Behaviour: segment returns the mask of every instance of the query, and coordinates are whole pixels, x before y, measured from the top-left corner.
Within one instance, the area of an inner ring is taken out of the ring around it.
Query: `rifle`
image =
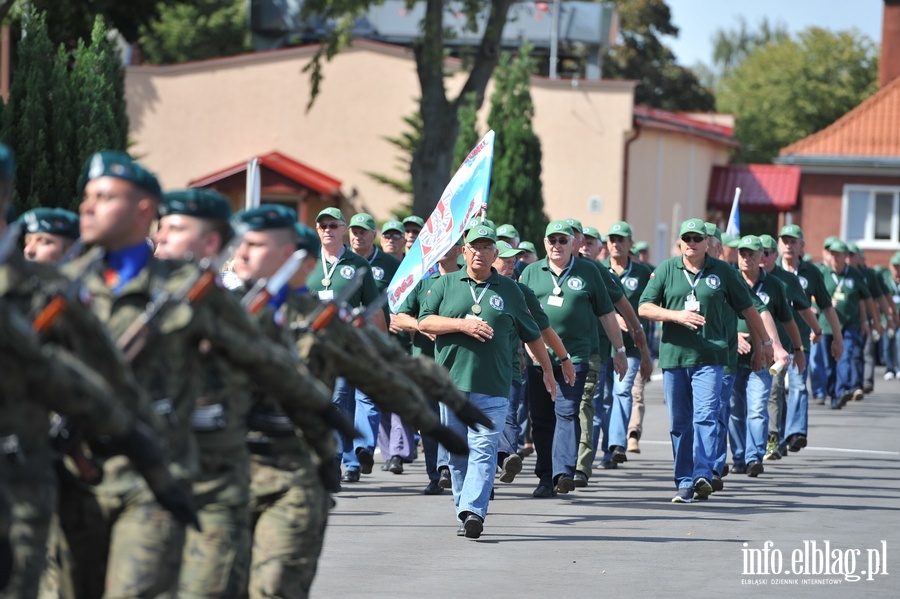
[[[83,239],[79,237],[73,244],[65,253],[57,264],[58,267],[69,262],[76,258],[81,252],[85,246]]]
[[[104,248],[97,246],[88,253],[87,264],[79,276],[68,282],[64,290],[56,289],[51,300],[37,315],[32,322],[32,328],[39,333],[46,333],[53,325],[67,308],[70,302],[75,298],[82,286],[84,280],[94,269],[97,264],[102,260],[105,254]]]
[[[251,314],[257,314],[289,281],[298,270],[307,255],[307,250],[297,250],[288,259],[271,277],[259,279],[248,293],[241,299],[241,305]]]
[[[247,230],[246,226],[237,227],[230,241],[214,257],[206,257],[200,262],[196,271],[175,293],[164,291],[151,301],[145,310],[122,335],[116,342],[128,362],[133,362],[146,345],[155,329],[155,323],[168,306],[182,303],[193,304],[202,299],[215,284],[219,271],[238,248]]]
[[[356,270],[353,278],[339,294],[331,300],[322,303],[304,320],[291,324],[291,329],[298,335],[309,330],[318,331],[324,329],[340,311],[349,299],[361,286],[368,269],[367,267],[361,267]]]
[[[388,293],[386,289],[379,295],[377,299],[365,306],[359,306],[350,311],[345,321],[351,323],[358,328],[367,323],[369,318],[374,314],[381,311],[388,298]]]

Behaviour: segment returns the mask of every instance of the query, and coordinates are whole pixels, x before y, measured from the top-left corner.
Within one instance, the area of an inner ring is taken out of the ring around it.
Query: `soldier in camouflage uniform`
[[[49,264],[57,264],[66,254],[79,237],[78,215],[73,212],[59,208],[35,208],[25,213],[18,219],[25,233],[25,243],[24,252],[26,259]]]
[[[144,343],[132,349],[132,370],[164,422],[164,432],[173,456],[173,476],[186,483],[197,470],[197,453],[190,422],[200,381],[201,341],[208,342],[210,350],[220,351],[235,369],[250,373],[276,397],[294,400],[286,407],[295,421],[304,422],[312,443],[326,443],[331,434],[329,422],[336,422],[330,399],[287,351],[265,338],[236,302],[214,284],[197,302],[172,301],[152,324],[152,334],[136,338]],[[156,215],[161,193],[156,177],[123,153],[108,151],[94,154],[86,163],[79,186],[84,191],[80,209],[82,240],[106,250],[104,273],[93,267],[88,255],[66,266],[69,275],[83,279],[86,301],[121,344],[123,333],[142,315],[149,303],[178,294],[195,280],[198,269],[189,263],[154,259],[145,238]],[[95,487],[70,487],[60,515],[70,546],[77,546],[76,591],[81,597],[154,597],[174,592],[178,582],[185,528],[159,509],[127,463],[107,455],[106,448],[96,443],[91,447],[102,462],[103,481]]]

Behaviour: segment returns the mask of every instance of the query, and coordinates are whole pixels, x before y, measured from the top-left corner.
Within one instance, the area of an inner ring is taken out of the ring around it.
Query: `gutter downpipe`
[[[633,133],[626,141],[624,145],[623,176],[622,215],[622,220],[628,222],[628,178],[630,167],[630,147],[633,142],[637,140],[640,135],[642,128],[638,125],[638,120],[634,117],[633,124]]]

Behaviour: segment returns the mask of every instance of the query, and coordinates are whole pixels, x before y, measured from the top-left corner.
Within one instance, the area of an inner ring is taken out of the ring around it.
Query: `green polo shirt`
[[[788,353],[793,353],[793,345],[783,323],[793,320],[793,311],[788,300],[786,289],[779,279],[760,270],[760,275],[755,284],[751,286],[744,282],[752,292],[765,306],[774,318],[780,342]],[[751,353],[738,355],[738,367],[751,368]],[[749,329],[744,318],[738,318],[738,333],[749,333]]]
[[[624,295],[624,290],[620,282],[618,277],[613,274],[598,261],[577,256],[576,260],[582,260],[596,268],[600,274],[601,278],[606,286],[607,291],[614,306]],[[595,336],[596,340],[592,354],[599,355],[603,364],[609,359],[613,352],[612,344],[605,330],[598,322],[594,322],[597,333]]]
[[[809,300],[814,302],[821,313],[821,306],[828,306],[832,305],[832,298],[827,288],[826,288],[822,271],[817,265],[807,262],[801,260],[795,273]],[[784,269],[788,272],[792,271]]]
[[[878,276],[873,269],[866,267],[860,267],[856,269],[862,273],[871,297],[873,299],[877,299],[883,295],[883,291]]]
[[[893,276],[890,270],[887,270],[882,273],[882,279],[887,291],[887,293],[897,308],[898,312],[900,312],[900,281],[893,280]]]
[[[589,261],[575,258],[558,277],[550,270],[548,259],[544,258],[526,267],[521,276],[521,282],[531,288],[541,303],[552,327],[561,338],[574,363],[587,363],[596,344],[597,334],[592,337],[584,333],[600,328],[596,318],[613,312],[614,308],[600,274],[600,268],[591,266]],[[561,292],[557,296],[552,292],[558,283]],[[560,363],[551,350],[550,354],[555,365]]]
[[[600,263],[607,267],[609,273],[618,279],[623,289],[625,296],[636,312],[641,295],[649,282],[652,272],[646,265],[630,259],[629,264],[621,273],[616,273],[611,266],[611,260],[608,258]],[[628,357],[640,358],[640,352],[636,347],[630,334],[623,333],[623,339]],[[642,328],[644,328],[645,319],[641,319]]]
[[[808,353],[810,349],[810,344],[809,335],[811,331],[809,326],[800,314],[800,311],[807,309],[811,307],[811,303],[803,288],[799,279],[796,275],[785,270],[777,264],[769,274],[781,281],[785,288],[788,300],[794,313],[794,319],[798,328],[804,351]]]
[[[690,273],[683,264],[682,257],[678,256],[667,260],[658,266],[640,299],[640,304],[651,303],[670,310],[684,310],[686,298],[690,295],[694,283],[694,293],[700,303],[700,312],[706,319],[705,325],[694,330],[673,322],[663,322],[659,364],[662,369],[682,368],[706,365],[725,365],[729,363],[728,326],[727,311],[741,313],[753,304],[749,290],[735,269],[723,261],[706,256],[703,267],[697,275]]]
[[[418,318],[425,298],[441,274],[438,271],[431,276],[420,280],[417,284],[413,291],[408,294],[399,308],[397,313],[403,313]],[[434,358],[435,354],[435,342],[425,334],[417,333],[412,336],[412,355],[418,355],[422,354]]]
[[[823,275],[825,287],[831,297],[842,330],[849,327],[858,328],[860,324],[859,304],[863,300],[870,297],[863,275],[856,269],[846,266],[841,270],[836,272],[829,268],[825,267]],[[833,331],[824,316],[820,314],[819,322],[825,334],[832,335]],[[817,297],[817,303],[821,304]]]
[[[328,287],[322,282],[326,277],[325,267],[323,265],[323,257],[318,258],[315,268],[308,278],[308,287],[311,293],[318,294],[326,289],[333,291],[335,298],[347,286],[354,277],[357,269],[361,267],[370,268],[364,277],[363,283],[347,302],[349,306],[354,307],[367,304],[377,299],[379,292],[368,261],[364,258],[352,252],[348,247],[344,246],[343,252],[336,264],[329,262],[327,267],[330,274]]]
[[[516,331],[519,339],[529,343],[540,338],[540,331],[526,305],[524,296],[515,281],[496,272],[485,282],[477,283],[464,270],[440,276],[426,295],[419,316],[420,322],[432,314],[452,318],[463,318],[472,315],[473,292],[482,310],[478,316],[493,328],[493,337],[485,341],[480,341],[464,333],[451,333],[438,336],[435,343],[436,361],[447,368],[455,385],[463,392],[481,393],[496,397],[508,397],[513,375],[509,357],[514,350],[512,331]]]

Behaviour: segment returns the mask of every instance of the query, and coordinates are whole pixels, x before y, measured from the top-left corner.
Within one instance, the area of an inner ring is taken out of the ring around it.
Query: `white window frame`
[[[900,250],[900,186],[865,185],[855,184],[848,184],[843,187],[841,217],[841,239],[857,244],[862,249],[885,250]],[[868,193],[868,200],[865,229],[865,237],[861,239],[849,238],[847,230],[847,221],[849,206],[849,196],[850,192],[863,192]],[[880,240],[874,239],[875,225],[875,197],[876,193],[892,193],[894,197],[891,240]]]

